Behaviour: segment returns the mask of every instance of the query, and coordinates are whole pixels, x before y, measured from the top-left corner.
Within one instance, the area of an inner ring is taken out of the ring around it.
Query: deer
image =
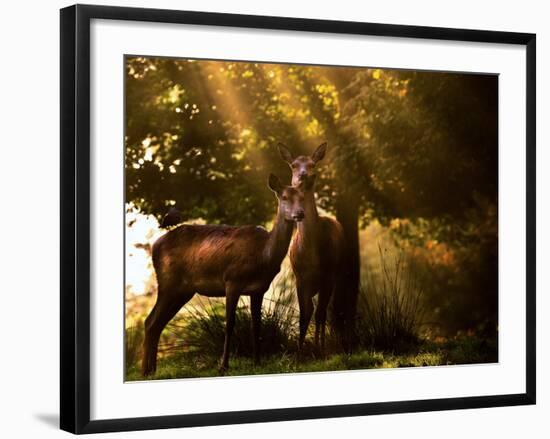
[[[281,264],[288,251],[295,223],[301,222],[305,217],[303,192],[297,188],[283,185],[277,176],[270,174],[267,185],[275,194],[278,204],[275,220],[270,231],[260,226],[199,225],[183,224],[169,231],[153,243],[152,258],[158,286],[156,303],[145,321],[145,334],[143,346],[142,375],[147,376],[156,373],[158,343],[162,330],[183,306],[196,294],[209,297],[225,297],[226,311],[225,340],[218,370],[222,376],[229,368],[230,341],[235,323],[236,308],[241,295],[250,296],[253,355],[255,365],[260,361],[260,338],[261,310],[263,297],[275,276],[279,273]]]
[[[288,148],[282,143],[278,144],[279,152],[283,160],[288,163],[292,171],[292,185],[302,189],[304,193],[304,205],[305,217],[303,221],[297,224],[297,230],[290,245],[289,257],[296,280],[296,284],[300,316],[299,323],[299,352],[302,351],[308,329],[313,312],[313,299],[318,293],[318,298],[315,313],[315,327],[314,344],[323,356],[325,347],[325,331],[328,306],[331,298],[336,292],[337,281],[342,270],[344,242],[344,233],[341,224],[333,218],[319,215],[316,204],[314,191],[315,173],[316,165],[326,156],[327,142],[320,144],[311,156],[303,155],[294,158]]]

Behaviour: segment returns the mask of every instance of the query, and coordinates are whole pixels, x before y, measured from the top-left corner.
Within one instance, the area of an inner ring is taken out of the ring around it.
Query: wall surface
[[[59,8],[71,3],[56,0],[47,2],[31,1],[9,2],[2,6],[0,84],[1,140],[0,201],[1,211],[2,249],[0,253],[2,310],[0,316],[1,351],[0,374],[1,433],[3,437],[59,437],[67,434],[58,430],[58,373],[59,197],[58,193],[59,97]],[[538,402],[537,406],[353,418],[207,428],[119,434],[118,436],[167,438],[172,437],[212,438],[224,435],[245,438],[298,437],[305,434],[328,438],[346,435],[358,437],[455,438],[472,437],[549,437],[550,390],[549,381],[543,372],[548,365],[550,327],[543,317],[549,310],[549,302],[543,295],[550,281],[548,266],[550,235],[543,227],[550,215],[548,200],[550,177],[542,173],[550,164],[550,155],[541,147],[549,141],[549,125],[542,123],[549,120],[550,88],[544,78],[550,77],[550,28],[544,2],[530,0],[515,2],[464,0],[457,2],[394,0],[390,2],[360,2],[349,0],[334,2],[300,2],[289,0],[262,2],[239,0],[140,1],[104,0],[99,4],[105,4],[285,16],[529,32],[537,33],[538,67],[538,166]]]

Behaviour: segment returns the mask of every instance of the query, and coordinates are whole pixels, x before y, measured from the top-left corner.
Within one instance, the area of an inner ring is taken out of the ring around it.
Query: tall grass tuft
[[[194,304],[188,303],[184,308],[166,327],[166,331],[170,332],[169,343],[159,345],[159,353],[175,353],[179,351],[191,351],[201,356],[216,358],[222,353],[225,333],[225,300],[205,298],[198,296]],[[262,355],[268,355],[292,350],[295,343],[298,313],[294,306],[295,289],[288,275],[281,275],[278,279],[276,285],[272,286],[264,299],[262,310],[260,347]],[[231,351],[233,355],[247,357],[251,357],[253,353],[252,343],[251,316],[249,302],[249,298],[241,297],[237,308],[235,325],[231,342]]]
[[[141,360],[143,339],[144,337],[144,327],[143,322],[138,322],[133,326],[126,328],[125,333],[125,359],[126,375],[130,368],[135,365]]]
[[[358,300],[356,330],[360,342],[364,347],[389,352],[405,352],[417,347],[421,340],[421,329],[423,321],[424,311],[422,304],[422,288],[412,260],[400,252],[393,258],[385,254],[379,246],[379,252],[381,271],[380,275],[376,276],[369,270],[366,282],[361,287]]]

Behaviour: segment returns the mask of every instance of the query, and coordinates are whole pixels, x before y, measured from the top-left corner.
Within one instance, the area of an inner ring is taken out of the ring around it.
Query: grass
[[[404,354],[393,354],[385,352],[364,350],[350,355],[344,354],[334,354],[320,359],[312,355],[307,358],[298,359],[295,353],[284,352],[264,357],[259,365],[255,366],[251,358],[235,356],[230,359],[230,368],[227,375],[232,376],[331,371],[358,370],[381,368],[392,368],[447,365],[497,362],[496,346],[486,341],[471,337],[462,337],[441,343],[424,342],[416,353]],[[218,356],[204,356],[198,355],[194,352],[179,352],[159,359],[156,376],[146,379],[165,379],[211,377],[219,376],[218,371]],[[128,369],[126,378],[129,382],[143,380],[139,370],[139,364],[133,364]]]
[[[399,254],[393,261],[379,249],[381,265],[380,276],[369,276],[359,296],[356,326],[358,342],[352,354],[343,353],[334,336],[327,336],[327,355],[321,358],[312,345],[312,333],[308,334],[304,349],[298,359],[297,344],[298,312],[295,301],[296,294],[292,275],[288,272],[279,277],[264,300],[262,311],[261,351],[262,355],[260,365],[253,365],[251,323],[248,299],[241,298],[237,311],[235,328],[231,344],[230,368],[227,374],[232,376],[369,369],[487,363],[498,361],[496,337],[488,338],[471,333],[450,338],[432,337],[423,332],[422,288],[415,275],[414,267]],[[223,348],[225,321],[224,299],[203,299],[197,296],[167,326],[161,335],[156,375],[152,379],[193,378],[218,376],[218,362]],[[132,319],[133,325],[126,329],[126,381],[142,380],[140,366],[143,337],[143,319]]]
[[[167,326],[167,330],[178,341],[160,345],[162,352],[181,350],[188,350],[200,356],[219,356],[222,351],[225,333],[225,301],[221,299],[203,299],[197,296],[197,303],[187,306],[187,312],[178,314]],[[263,355],[269,355],[290,350],[296,336],[295,332],[297,327],[298,313],[293,303],[294,292],[287,278],[281,278],[278,287],[264,302],[262,310],[261,343]],[[231,343],[231,355],[242,357],[251,357],[253,352],[252,343],[251,318],[249,298],[241,297],[237,308],[235,326]]]
[[[356,328],[357,336],[362,346],[388,352],[404,352],[417,349],[422,339],[421,331],[423,324],[424,310],[422,304],[422,286],[416,274],[415,265],[400,252],[393,258],[385,254],[379,245],[380,269],[380,276],[376,278],[369,269],[366,278],[360,288],[357,305]]]

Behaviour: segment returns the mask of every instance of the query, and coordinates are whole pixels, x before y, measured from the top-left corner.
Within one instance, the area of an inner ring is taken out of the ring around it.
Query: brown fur
[[[202,295],[213,297],[225,297],[226,282],[234,283],[244,295],[249,295],[269,286],[270,278],[279,271],[280,261],[263,255],[271,234],[265,228],[254,226],[246,226],[238,227],[222,225],[181,225],[158,239],[153,246],[153,260],[159,286],[182,291],[192,288]]]
[[[270,187],[276,192],[279,203],[277,216],[273,228],[270,232],[259,226],[193,225],[182,225],[166,233],[153,244],[152,256],[158,284],[157,302],[146,320],[142,372],[144,376],[155,372],[159,337],[164,327],[185,304],[197,293],[205,296],[226,298],[226,331],[223,356],[219,365],[222,373],[228,368],[229,356],[229,344],[234,324],[236,305],[241,294],[251,296],[253,343],[255,360],[259,361],[259,336],[262,297],[275,276],[279,272],[281,263],[287,252],[295,221],[303,218],[303,193],[295,188],[282,186],[277,179],[270,179]]]
[[[315,315],[315,343],[323,352],[325,345],[325,329],[327,314],[327,308],[331,298],[335,292],[336,285],[341,268],[343,245],[343,229],[339,222],[331,218],[318,215],[315,203],[314,194],[312,190],[305,195],[305,205],[306,217],[303,222],[298,225],[296,233],[290,245],[290,259],[296,278],[300,312],[300,334],[299,343],[302,348],[313,311],[313,297],[319,293]]]
[[[342,264],[344,244],[344,235],[342,226],[337,220],[324,216],[318,215],[313,188],[315,177],[315,165],[325,156],[326,143],[319,146],[312,156],[301,156],[293,158],[284,145],[279,145],[280,152],[284,160],[288,162],[292,170],[292,184],[304,189],[305,220],[297,226],[297,231],[290,245],[290,259],[296,279],[298,299],[300,310],[300,329],[299,346],[302,348],[313,311],[313,297],[319,294],[315,316],[315,343],[323,352],[325,343],[325,331],[327,308],[331,298],[336,292],[337,281],[342,269]]]

